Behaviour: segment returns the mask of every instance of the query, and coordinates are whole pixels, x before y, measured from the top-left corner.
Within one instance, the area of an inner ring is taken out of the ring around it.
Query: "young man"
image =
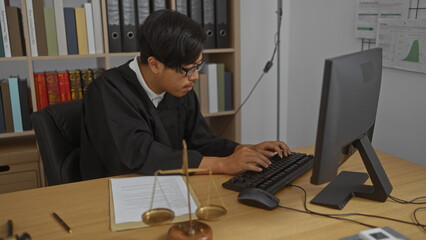
[[[80,166],[83,179],[89,179],[130,173],[153,174],[156,170],[178,169],[182,164],[182,138],[187,142],[189,167],[194,168],[211,168],[214,173],[236,174],[244,170],[262,171],[256,164],[266,167],[271,163],[268,159],[276,151],[281,156],[291,152],[283,142],[276,141],[266,142],[256,145],[240,145],[228,139],[221,139],[214,136],[200,112],[198,100],[192,88],[204,63],[202,52],[206,36],[199,24],[187,17],[177,12],[169,10],[161,10],[151,14],[137,32],[141,55],[119,67],[108,70],[92,82],[84,94]]]

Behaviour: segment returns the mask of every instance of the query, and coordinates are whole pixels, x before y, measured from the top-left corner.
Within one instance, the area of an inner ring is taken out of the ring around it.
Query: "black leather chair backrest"
[[[43,110],[32,113],[31,118],[34,129],[48,184],[49,185],[55,185],[79,181],[81,180],[79,164],[80,154],[80,148],[81,112],[82,104],[81,100],[76,100],[72,101],[46,106]]]

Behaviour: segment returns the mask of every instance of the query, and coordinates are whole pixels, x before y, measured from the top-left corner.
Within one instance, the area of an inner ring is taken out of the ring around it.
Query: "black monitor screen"
[[[311,184],[322,184],[333,180],[326,189],[313,199],[312,203],[323,205],[335,208],[342,209],[353,195],[380,201],[385,201],[392,188],[380,163],[371,145],[380,91],[382,68],[382,48],[376,48],[328,59],[325,62],[322,92],[315,150],[315,156]],[[369,175],[361,173],[343,172],[336,178],[338,167],[350,157],[357,150],[359,150]],[[373,186],[362,185],[369,176],[372,180]],[[378,184],[375,178],[380,180]],[[385,178],[383,183],[382,178]]]

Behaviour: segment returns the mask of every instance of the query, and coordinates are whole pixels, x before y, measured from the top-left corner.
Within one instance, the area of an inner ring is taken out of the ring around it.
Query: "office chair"
[[[40,111],[32,113],[31,118],[41,156],[48,185],[55,185],[79,181],[81,180],[79,164],[80,154],[80,146],[81,110],[82,104],[81,100],[75,100],[73,101],[65,102],[47,106]]]

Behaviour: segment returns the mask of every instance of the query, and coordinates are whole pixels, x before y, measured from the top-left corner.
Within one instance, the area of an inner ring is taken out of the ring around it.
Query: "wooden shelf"
[[[28,73],[27,80],[30,86],[33,111],[37,111],[36,96],[34,81],[34,77],[35,68],[41,68],[37,65],[44,65],[43,61],[66,61],[66,66],[69,70],[73,68],[73,63],[77,64],[79,59],[96,59],[94,66],[87,66],[93,68],[103,68],[107,69],[111,67],[111,60],[115,61],[120,57],[130,57],[139,55],[139,52],[109,53],[108,46],[108,34],[106,12],[106,0],[101,0],[102,21],[104,48],[104,53],[100,54],[53,56],[31,56],[4,58],[0,58],[0,67],[5,66],[14,65],[15,62],[21,65],[27,65],[26,69],[18,69],[24,73]],[[235,110],[240,104],[241,95],[240,90],[241,86],[240,71],[240,0],[228,0],[228,13],[229,48],[215,49],[206,49],[202,52],[207,55],[207,59],[211,62],[224,63],[226,70],[232,72],[233,76],[233,101]],[[223,125],[230,122],[229,126],[221,137],[225,137],[240,143],[241,133],[240,121],[241,115],[234,110],[224,112],[212,113],[202,113],[208,119],[214,133],[218,134]],[[26,131],[18,133],[6,133],[0,134],[0,144],[7,143],[5,146],[12,144],[19,145],[21,140],[35,139],[34,131]],[[29,56],[31,54],[30,47],[29,33],[26,9],[26,0],[21,0],[21,4],[22,20],[24,31],[26,51]],[[172,9],[176,8],[174,0],[168,0]],[[7,75],[2,76],[0,71],[0,79],[8,77]],[[73,0],[63,0],[70,3]],[[20,73],[16,71],[16,76]],[[40,169],[41,174],[43,169]]]
[[[29,58],[25,56],[23,57],[6,57],[0,58],[0,62],[4,62],[19,61],[27,61],[28,59]]]
[[[240,78],[240,0],[228,0],[228,27],[230,34],[229,48],[213,49],[205,49],[203,52],[207,57],[210,62],[218,62],[225,63],[225,68],[233,73],[234,91],[233,103],[235,108],[240,105],[240,86],[241,88]],[[79,59],[97,59],[97,66],[90,66],[94,68],[103,68],[107,69],[111,67],[111,60],[115,58],[124,57],[132,57],[140,54],[137,52],[109,53],[108,46],[108,34],[106,14],[106,0],[101,0],[103,28],[104,44],[105,53],[99,54],[73,55],[47,56],[39,56],[35,57],[29,56],[22,57],[0,58],[0,65],[3,62],[20,62],[27,61],[28,68],[22,71],[28,71],[28,79],[31,91],[31,98],[34,110],[37,111],[36,97],[34,83],[34,63],[40,61],[57,61],[72,60],[66,62],[72,69],[72,61],[76,61]],[[212,113],[203,113],[204,116],[210,118],[232,116],[234,115],[234,126],[225,133],[225,137],[229,137],[236,141],[240,141],[240,114],[235,114],[235,110],[226,112]],[[23,24],[27,54],[31,53],[30,49],[29,34],[26,12],[25,0],[21,0]],[[32,131],[27,133],[16,133],[0,134],[0,139],[6,139],[12,137],[19,137],[33,134]],[[168,0],[172,9],[175,9],[175,0]],[[63,0],[66,1],[73,1],[71,0]],[[0,76],[4,78],[5,76]]]
[[[44,56],[30,57],[32,61],[43,60],[58,60],[69,59],[73,59],[92,58],[104,58],[108,55],[104,54],[87,54],[83,55],[68,55],[50,56]]]
[[[15,133],[4,133],[0,134],[0,141],[5,139],[16,138],[20,138],[25,137],[34,136],[34,130],[30,130],[32,131],[27,131]]]

